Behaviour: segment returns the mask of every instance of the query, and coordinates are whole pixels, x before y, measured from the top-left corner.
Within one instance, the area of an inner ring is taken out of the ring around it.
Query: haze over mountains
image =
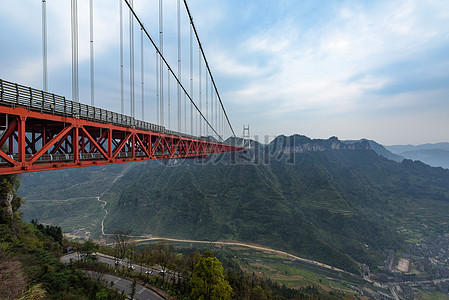
[[[423,145],[400,145],[384,146],[372,140],[362,139],[361,141],[367,141],[370,145],[371,149],[380,155],[394,161],[400,162],[405,159],[410,159],[416,161],[420,161],[431,166],[449,169],[449,143],[421,144]],[[357,141],[342,141],[346,143],[352,143]]]
[[[437,167],[441,167],[449,169],[449,143],[438,143],[434,144],[410,145],[400,145],[386,146],[386,149],[396,154],[408,159],[417,160],[421,161],[431,166]]]
[[[207,160],[194,160],[153,162],[24,174],[20,192],[27,203],[23,207],[25,219],[38,219],[42,222],[60,225],[67,231],[82,227],[91,231],[94,238],[101,234],[101,222],[105,215],[99,200],[106,201],[108,214],[104,220],[105,233],[112,233],[118,230],[129,231],[134,235],[150,234],[156,236],[214,240],[227,239],[262,244],[334,265],[357,273],[359,263],[365,263],[373,267],[383,263],[385,249],[403,249],[408,242],[449,231],[446,213],[449,209],[449,170],[433,168],[422,163],[405,160],[399,162],[388,159],[379,154],[388,155],[388,151],[376,146],[373,141],[341,142],[335,137],[325,140],[316,140],[295,134],[289,137],[279,136],[268,145],[255,144],[254,148],[243,153],[212,156]],[[58,201],[34,201],[40,199],[53,199]]]

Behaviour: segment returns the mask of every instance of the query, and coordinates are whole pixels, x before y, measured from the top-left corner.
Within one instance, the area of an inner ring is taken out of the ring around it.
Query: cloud
[[[400,114],[411,123],[401,129],[410,129],[414,116],[422,110],[426,103],[433,103],[424,110],[448,110],[441,102],[447,101],[449,84],[448,80],[449,40],[448,36],[449,22],[446,16],[449,9],[442,1],[424,2],[418,1],[386,1],[366,4],[350,1],[332,7],[332,13],[326,15],[327,19],[311,26],[307,21],[298,21],[293,12],[278,22],[242,33],[237,36],[235,43],[237,50],[230,53],[223,51],[219,55],[223,65],[228,61],[232,62],[229,66],[234,72],[220,68],[222,78],[231,81],[230,74],[240,81],[236,89],[226,91],[226,98],[243,112],[240,116],[251,123],[261,127],[259,132],[272,132],[273,128],[295,128],[298,118],[315,125],[321,119],[355,119],[361,115],[375,123],[378,118],[391,125]],[[330,131],[348,130],[348,126],[337,126],[324,122]],[[276,120],[276,125],[259,120]],[[312,134],[317,126],[307,126]],[[438,127],[439,134],[449,137]],[[425,114],[431,119],[432,112]],[[385,115],[393,119],[386,120]],[[429,118],[429,125],[434,122]]]
[[[422,28],[423,22],[427,20],[420,15],[419,8],[413,1],[403,1],[394,6],[390,4],[385,7],[370,11],[366,8],[360,7],[354,10],[345,6],[323,27],[313,28],[301,33],[288,22],[284,24],[275,24],[273,28],[263,29],[243,42],[239,52],[246,55],[240,55],[237,64],[234,58],[226,58],[226,53],[220,53],[220,61],[233,61],[233,65],[238,65],[233,75],[248,76],[248,70],[258,69],[253,65],[248,65],[248,61],[257,61],[256,56],[267,57],[267,53],[271,53],[264,65],[263,79],[256,75],[254,81],[248,78],[248,85],[233,93],[236,99],[244,99],[250,103],[262,101],[278,101],[280,110],[299,109],[310,106],[339,108],[343,111],[352,109],[353,104],[368,90],[380,90],[388,85],[390,79],[385,72],[376,72],[380,65],[387,68],[400,58],[408,57],[410,61],[428,54],[426,44],[437,35],[441,35],[442,24],[438,22],[431,27],[427,25]],[[335,105],[333,99],[345,100]],[[408,64],[408,69],[414,69],[413,64]],[[359,76],[360,80],[354,80],[354,76]]]
[[[397,120],[399,115],[413,123],[413,116],[423,107],[421,99],[433,104],[426,109],[447,110],[449,70],[449,8],[445,0],[420,1],[414,0],[360,2],[355,0],[341,1],[239,1],[232,0],[222,1],[191,0],[190,8],[218,87],[232,120],[239,124],[247,123],[256,124],[254,132],[296,132],[307,128],[309,135],[335,135],[348,129],[352,123],[360,121],[361,116],[373,122],[382,119],[385,124],[394,124],[393,114]],[[8,43],[0,43],[0,77],[37,87],[41,84],[41,61],[40,2],[16,1],[7,3],[0,13],[0,27]],[[94,37],[96,68],[96,92],[98,106],[117,109],[120,101],[118,1],[99,0],[94,2],[96,19]],[[70,32],[70,1],[47,1],[49,20],[49,70],[51,91],[70,96],[71,49]],[[89,26],[87,1],[80,1],[80,70],[84,103],[89,101]],[[177,62],[176,1],[164,1],[164,55],[176,71]],[[140,1],[135,0],[136,9],[155,42],[159,45],[158,0]],[[182,81],[189,91],[190,76],[188,20],[184,14],[182,18]],[[146,93],[149,102],[154,103],[155,69],[155,50],[146,42]],[[124,14],[125,61],[125,86],[129,86],[129,45],[128,14]],[[135,48],[136,88],[140,75],[140,29],[135,25]],[[194,42],[194,91],[197,98],[198,83],[198,49]],[[344,125],[336,125],[338,119],[345,120]],[[376,125],[366,126],[372,133]],[[429,111],[426,116],[435,116]]]

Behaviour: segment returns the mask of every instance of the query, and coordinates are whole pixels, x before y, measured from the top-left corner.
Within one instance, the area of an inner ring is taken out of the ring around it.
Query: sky
[[[341,139],[372,139],[385,145],[449,142],[449,3],[445,0],[328,1],[300,0],[188,0],[190,9],[218,90],[236,134],[242,135],[243,124],[249,124],[251,136],[257,135],[260,141],[281,134],[300,134],[315,138],[328,138],[334,135]],[[3,6],[0,12],[0,78],[41,89],[42,83],[41,0],[1,1]],[[95,106],[120,112],[119,0],[94,0]],[[71,98],[71,65],[70,0],[47,0],[48,44],[48,91]],[[79,44],[80,102],[90,104],[89,37],[88,0],[78,0],[79,18]],[[145,96],[144,119],[155,123],[155,91],[156,81],[155,52],[148,40],[144,40],[144,92]],[[177,71],[177,43],[176,0],[164,0],[164,54],[171,65]],[[134,0],[135,8],[155,42],[159,45],[158,0]],[[184,10],[181,14],[181,81],[189,91],[189,28]],[[136,24],[134,30],[135,39],[136,117],[141,119],[141,73],[140,30]],[[126,13],[124,19],[125,51],[124,56],[126,113],[129,113],[129,21]],[[193,65],[198,66],[198,48],[194,45]],[[172,82],[172,109],[176,104],[176,91]],[[176,129],[176,115],[171,115],[171,128]],[[194,66],[194,82],[198,80],[198,73]]]

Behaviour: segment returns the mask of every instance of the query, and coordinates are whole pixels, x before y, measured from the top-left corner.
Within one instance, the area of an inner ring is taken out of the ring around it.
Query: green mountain
[[[422,237],[449,231],[446,213],[449,208],[449,171],[430,167],[419,162],[405,160],[400,163],[386,159],[374,152],[367,141],[352,144],[342,143],[336,137],[325,140],[313,140],[303,136],[296,135],[290,137],[280,136],[266,146],[255,143],[255,148],[242,153],[212,156],[207,160],[187,160],[130,164],[126,172],[117,170],[102,184],[98,185],[95,194],[108,203],[106,207],[108,214],[104,221],[105,233],[112,233],[118,230],[129,231],[136,235],[145,234],[170,237],[217,240],[228,239],[262,244],[328,263],[354,272],[358,270],[357,263],[368,263],[372,268],[382,263],[384,248],[399,249],[404,248],[404,243],[418,240]],[[39,206],[33,204],[33,212],[27,211],[24,204],[25,217],[31,215],[43,222],[47,221],[36,216],[39,212]],[[49,173],[53,178],[57,175],[85,172],[74,169]],[[99,233],[99,218],[90,217],[89,224]],[[24,174],[22,188],[33,183],[32,177]],[[42,215],[51,215],[49,206],[41,211]],[[88,196],[87,189],[80,188],[80,195]],[[94,213],[91,206],[85,213]],[[90,203],[102,204],[92,198]],[[46,186],[45,178],[40,184]],[[87,207],[85,202],[78,206]],[[97,180],[102,177],[97,173]]]
[[[389,150],[388,150],[382,145],[372,140],[364,139],[363,139],[356,141],[352,140],[342,141],[345,143],[352,143],[365,141],[369,143],[371,149],[377,153],[378,154],[386,158],[397,162],[400,162],[405,158],[400,155],[394,153]]]

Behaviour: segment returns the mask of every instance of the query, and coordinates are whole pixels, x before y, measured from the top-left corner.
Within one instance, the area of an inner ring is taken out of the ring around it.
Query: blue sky
[[[326,138],[337,135],[340,139],[370,138],[386,145],[449,141],[449,4],[446,0],[356,1],[333,1],[189,0],[191,11],[222,98],[237,134],[241,134],[243,124],[250,124],[252,135],[304,134],[313,138]],[[0,46],[0,78],[42,88],[41,18],[40,1],[21,0],[4,2],[0,14],[0,27],[2,35]],[[96,105],[119,112],[120,107],[118,27],[118,1],[95,0],[95,55]],[[70,0],[47,0],[48,11],[49,59],[49,91],[71,97]],[[78,0],[80,12],[80,68],[81,102],[90,103],[87,0]],[[164,46],[168,60],[176,66],[176,0],[164,0]],[[148,121],[154,121],[154,52],[148,43],[145,48],[146,108],[145,116]],[[134,0],[136,8],[153,37],[157,41],[157,0]],[[140,33],[136,28],[136,78],[140,79]],[[188,49],[183,49],[182,56],[183,82],[188,82]],[[183,26],[182,44],[188,45],[189,27]],[[135,105],[140,108],[139,93]],[[125,63],[130,59],[125,49]],[[183,25],[188,20],[183,16]]]

